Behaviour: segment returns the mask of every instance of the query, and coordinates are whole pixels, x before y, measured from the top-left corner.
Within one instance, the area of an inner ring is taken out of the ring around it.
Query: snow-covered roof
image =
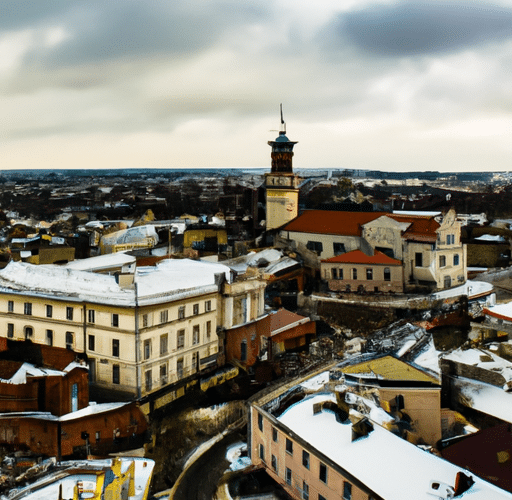
[[[467,405],[481,412],[495,417],[507,422],[512,422],[512,394],[504,391],[502,388],[472,379],[461,377],[457,377],[452,380],[453,385],[459,390]]]
[[[11,261],[4,269],[0,270],[0,293],[18,293],[31,296],[41,296],[57,299],[62,298],[69,301],[87,301],[94,303],[134,307],[136,302],[140,305],[155,304],[190,296],[194,296],[217,291],[216,274],[224,274],[227,281],[231,281],[230,269],[222,264],[197,261],[186,259],[169,259],[161,262],[156,266],[136,268],[135,277],[136,287],[122,288],[116,281],[115,277],[53,265],[35,265]]]
[[[508,241],[503,237],[504,236],[498,235],[485,234],[476,238],[475,237],[475,241],[482,241],[497,242],[499,243]]]
[[[129,255],[124,252],[115,252],[117,253],[105,254],[84,259],[74,260],[62,266],[67,268],[85,271],[90,271],[108,268],[118,266],[129,265],[136,262],[136,257]]]
[[[104,471],[107,476],[112,476],[111,468],[114,459],[105,459],[103,460],[95,460],[62,462],[56,471],[46,474],[40,479],[23,488],[10,492],[9,498],[13,500],[54,500],[58,498],[74,498],[76,483],[81,482],[84,491],[95,491],[97,482],[99,479],[98,472]],[[118,457],[121,462],[120,474],[125,474],[134,462],[134,495],[127,496],[127,500],[142,500],[146,497],[149,483],[151,479],[155,462],[151,459],[135,457]]]
[[[6,383],[16,385],[26,384],[29,377],[35,377],[64,376],[75,368],[89,369],[86,365],[73,361],[62,371],[54,369],[41,367],[37,367],[32,364],[26,362],[22,363],[18,370],[15,372],[13,376],[8,379],[0,379],[0,383]]]
[[[447,354],[443,355],[443,359],[446,359],[467,365],[476,367],[496,373],[500,374],[504,377],[505,381],[512,381],[512,363],[497,355],[490,350],[478,349],[464,349],[459,348]]]
[[[498,488],[482,480],[465,470],[419,448],[376,424],[373,431],[367,436],[352,441],[352,423],[338,423],[334,412],[324,411],[314,414],[312,405],[325,401],[336,401],[333,394],[320,394],[305,399],[289,407],[278,419],[291,430],[341,467],[361,481],[382,498],[397,500],[431,500],[436,492],[429,487],[433,481],[453,486],[458,471],[474,477],[475,484],[461,496],[465,498],[479,500],[512,498],[512,494]]]
[[[491,307],[484,308],[484,313],[488,314],[488,315],[507,320],[508,321],[512,321],[512,302],[497,304]]]
[[[469,300],[476,297],[492,293],[494,289],[492,284],[486,282],[480,281],[468,280],[466,283],[458,287],[453,288],[434,293],[430,296],[434,299],[443,299],[447,298],[460,296],[467,295]]]
[[[61,422],[73,420],[88,416],[94,415],[115,410],[124,406],[131,403],[121,402],[109,402],[111,403],[91,404],[86,407],[76,411],[61,416],[59,419]]]

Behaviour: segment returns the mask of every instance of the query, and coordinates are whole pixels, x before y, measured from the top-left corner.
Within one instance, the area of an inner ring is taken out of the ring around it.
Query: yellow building
[[[266,199],[266,229],[269,230],[280,227],[298,216],[299,186],[299,179],[297,175],[293,174],[292,162],[293,152],[293,148],[296,143],[289,140],[286,136],[286,128],[281,109],[281,128],[278,136],[275,141],[269,141],[268,143],[272,148],[271,156],[272,160],[271,172],[265,175]]]
[[[64,347],[88,354],[90,366],[90,380],[95,386],[113,391],[131,398],[148,396],[161,389],[176,390],[170,400],[181,395],[183,385],[217,366],[220,345],[217,331],[223,326],[219,321],[227,321],[229,326],[253,319],[263,314],[263,300],[264,282],[254,279],[232,293],[225,289],[234,286],[230,269],[224,265],[184,260],[164,260],[155,267],[136,268],[132,279],[54,266],[37,266],[13,262],[0,272],[0,317],[4,325],[0,327],[0,335],[13,339],[29,339],[34,342]],[[241,304],[242,313],[232,306],[233,301]]]

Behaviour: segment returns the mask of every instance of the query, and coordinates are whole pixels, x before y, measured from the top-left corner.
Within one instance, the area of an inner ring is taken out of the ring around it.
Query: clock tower
[[[292,164],[293,148],[296,143],[289,140],[286,136],[286,126],[283,119],[282,106],[281,104],[281,123],[279,135],[274,141],[267,141],[272,148],[271,157],[272,161],[270,173],[265,174],[266,202],[266,230],[278,228],[298,216],[299,177],[293,173]]]

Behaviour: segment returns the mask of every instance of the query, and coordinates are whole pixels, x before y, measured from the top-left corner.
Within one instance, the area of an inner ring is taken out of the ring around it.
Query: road
[[[207,451],[187,469],[183,475],[179,485],[175,491],[173,500],[212,500],[218,484],[221,477],[230,464],[225,457],[227,448],[232,444],[238,441],[244,441],[245,439],[239,432],[234,432],[229,434]]]

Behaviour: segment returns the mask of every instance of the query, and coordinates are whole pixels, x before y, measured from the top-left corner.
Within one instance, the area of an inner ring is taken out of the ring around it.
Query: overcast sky
[[[395,171],[421,170],[464,171],[511,170],[512,161],[512,0],[397,1],[389,0],[243,0],[0,0],[0,169],[39,168],[113,168],[270,167],[270,148],[266,141],[275,139],[279,125],[279,105],[282,101],[289,139],[297,142],[294,159],[295,168],[356,168]]]

